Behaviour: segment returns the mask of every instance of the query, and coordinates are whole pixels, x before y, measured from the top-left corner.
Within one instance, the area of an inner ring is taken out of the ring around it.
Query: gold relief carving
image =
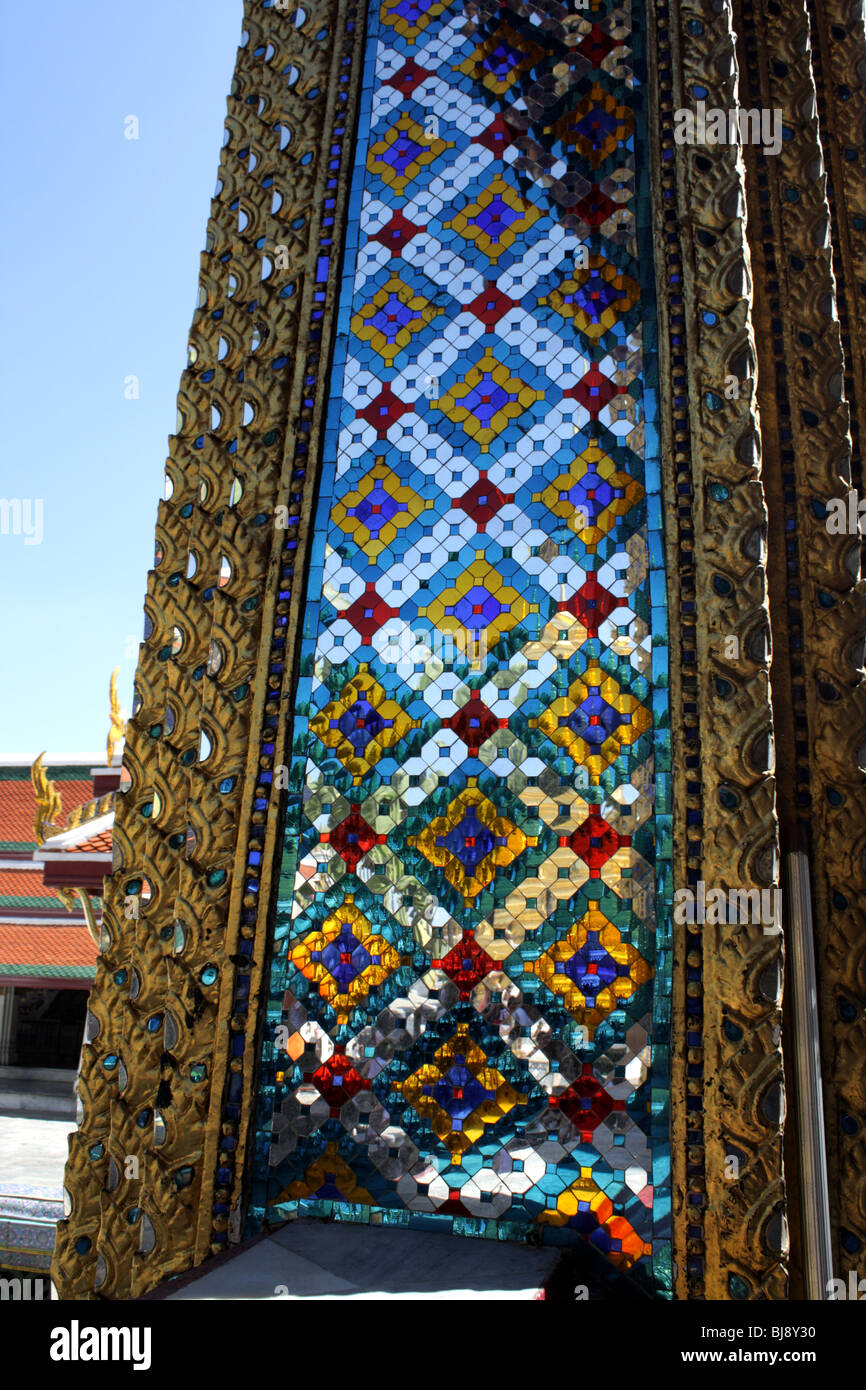
[[[297,600],[287,629],[275,625],[276,580],[284,536],[272,523],[278,504],[308,516],[314,469],[301,487],[290,480],[295,431],[304,411],[301,388],[312,302],[311,259],[315,258],[337,84],[344,52],[348,2],[306,4],[306,21],[247,1],[244,15],[248,41],[239,51],[226,122],[228,131],[202,262],[199,303],[190,332],[190,363],[180,382],[178,432],[169,442],[169,495],[158,507],[156,564],[149,576],[145,606],[148,629],[140,654],[124,756],[132,785],[117,800],[115,847],[120,864],[105,888],[103,953],[98,960],[90,1007],[99,1029],[83,1050],[79,1093],[85,1114],[71,1141],[66,1177],[72,1213],[58,1228],[53,1273],[62,1298],[132,1298],[205,1257],[225,1220],[212,1214],[216,1195],[236,1207],[250,1110],[256,1012],[233,1015],[236,941],[253,929],[239,926],[250,823],[256,824],[256,845],[272,858],[279,808],[251,813],[260,760],[258,741],[266,702],[283,698],[281,680],[266,673],[275,630],[291,652]],[[221,1111],[232,1031],[245,1032],[245,1119],[225,1124]],[[236,1189],[213,1186],[220,1139],[234,1128]],[[261,236],[268,247],[286,245],[289,265],[262,278]],[[258,921],[251,998],[260,999],[266,925]],[[358,22],[351,41],[355,76],[364,27]],[[294,64],[303,74],[288,92],[283,70]],[[275,51],[270,63],[255,57],[254,48],[270,42]],[[324,382],[320,382],[310,456],[314,453]],[[283,151],[277,123],[292,126],[293,138]],[[253,151],[260,176],[251,178],[243,147]],[[138,1178],[124,1176],[129,1157],[138,1159]],[[280,354],[288,360],[281,375],[271,365]],[[338,184],[345,200],[348,158]],[[279,291],[293,281],[296,293],[284,300]],[[260,187],[267,169],[274,173],[274,186]],[[238,194],[244,217],[227,205]],[[203,762],[203,729],[212,744]],[[224,556],[232,577],[221,584]]]
[[[46,753],[42,752],[35,760],[31,768],[31,780],[36,798],[37,808],[34,823],[34,838],[39,846],[49,837],[60,832],[62,828],[59,822],[62,812],[60,796],[55,783],[49,778],[41,762]]]
[[[866,327],[862,310],[866,293],[866,178],[864,174],[863,132],[866,127],[866,91],[863,84],[866,67],[866,35],[861,8],[847,0],[822,0],[808,6],[813,59],[812,64],[818,100],[821,144],[835,190],[832,229],[838,309],[846,339],[845,352],[846,391],[860,453],[859,484],[863,493],[862,451],[866,437]]]
[[[759,424],[755,400],[751,273],[744,235],[745,190],[736,146],[674,146],[673,177],[658,158],[654,165],[655,207],[666,208],[665,190],[676,191],[676,217],[662,230],[680,233],[682,304],[669,286],[665,269],[670,243],[656,236],[661,324],[686,335],[685,361],[662,335],[661,378],[689,394],[686,426],[662,392],[671,631],[679,634],[681,653],[672,652],[672,698],[684,701],[681,713],[672,705],[674,739],[675,889],[702,881],[725,889],[767,887],[778,881],[778,847],[770,745],[769,626],[764,547],[767,519],[761,476]],[[672,1150],[674,1158],[674,1250],[677,1297],[730,1298],[730,1275],[744,1272],[753,1296],[785,1297],[786,1283],[780,1217],[782,1198],[780,998],[755,992],[753,982],[780,960],[781,944],[757,927],[711,927],[675,927],[675,973],[672,1051]],[[671,144],[673,109],[693,106],[693,87],[707,88],[706,106],[729,110],[739,104],[730,14],[706,2],[673,3],[663,26],[654,12],[653,110],[660,138]],[[703,1006],[702,1047],[685,1040],[686,1005],[700,997]],[[726,1157],[733,1141],[743,1154],[736,1182],[728,1178]],[[666,89],[659,54],[671,54],[672,90]],[[701,831],[690,833],[684,824],[688,810],[702,814]],[[725,397],[726,378],[733,373],[740,383],[735,398]],[[725,594],[712,582],[719,573],[735,579]],[[688,1096],[701,1096],[702,1112],[686,1112]],[[720,789],[736,802],[735,817],[720,802]],[[746,1022],[738,1041],[729,1025],[739,1017]],[[698,1225],[703,1215],[703,1237],[689,1236],[685,1227]],[[686,1072],[689,1065],[704,1069],[700,1080]],[[683,982],[686,967],[703,977]],[[691,1260],[701,1261],[702,1275],[689,1270]]]
[[[850,438],[864,411],[862,311],[855,294],[866,273],[866,243],[852,222],[866,210],[862,168],[843,157],[843,147],[859,147],[866,101],[852,66],[866,59],[866,38],[838,4],[816,6],[793,0],[777,15],[772,5],[749,6],[742,0],[742,16],[758,35],[754,102],[780,108],[789,134],[777,159],[766,161],[776,258],[784,273],[766,269],[768,303],[775,285],[778,302],[765,311],[780,320],[791,418],[782,418],[783,404],[773,386],[775,367],[769,331],[762,341],[761,369],[781,423],[790,427],[795,494],[784,515],[796,534],[801,604],[788,599],[781,575],[774,601],[774,622],[802,637],[780,673],[787,682],[777,695],[797,723],[797,785],[809,788],[805,807],[789,796],[811,851],[834,1274],[856,1268],[858,1256],[845,1251],[839,1235],[844,1227],[866,1244],[866,1184],[860,1136],[866,1112],[863,1059],[866,1055],[866,985],[862,965],[863,903],[866,892],[866,792],[862,770],[866,720],[862,641],[866,628],[866,585],[859,581],[859,537],[831,534],[812,504],[846,496],[859,473]],[[843,1112],[859,1120],[857,1134],[848,1136],[840,1123]],[[822,148],[833,177],[836,198],[830,207]],[[778,511],[783,507],[781,478],[776,485]],[[839,41],[840,30],[848,30],[847,47]],[[860,258],[851,255],[859,238]],[[844,387],[856,394],[849,403]],[[838,96],[846,85],[850,99]]]
[[[117,690],[117,679],[121,668],[117,667],[113,672],[110,681],[110,729],[107,737],[106,752],[107,763],[110,767],[116,750],[123,738],[125,723]]]
[[[115,792],[109,792],[98,798],[93,799],[74,808],[67,818],[63,830],[70,829],[107,814],[113,809],[115,802]]]

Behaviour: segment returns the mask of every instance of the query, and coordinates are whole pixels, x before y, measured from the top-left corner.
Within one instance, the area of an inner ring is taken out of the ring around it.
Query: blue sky
[[[4,128],[0,151],[4,212],[0,227],[4,273],[0,381],[5,438],[0,459],[0,497],[22,505],[19,534],[13,510],[0,517],[0,756],[103,747],[108,727],[108,687],[112,668],[121,666],[121,700],[128,714],[167,445],[176,420],[175,401],[196,294],[199,262],[218,165],[226,100],[242,26],[243,0],[147,0],[144,4],[40,0],[40,6],[4,5],[0,14],[0,80],[4,98]],[[125,119],[132,114],[139,119],[139,140],[125,139]],[[138,376],[140,399],[125,399],[125,380]],[[42,543],[26,543],[25,529],[38,538],[39,498],[42,502]]]

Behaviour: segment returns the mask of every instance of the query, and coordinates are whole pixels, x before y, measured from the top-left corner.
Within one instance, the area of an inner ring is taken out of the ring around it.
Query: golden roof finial
[[[42,760],[45,755],[44,749],[31,766],[31,780],[36,797],[37,807],[34,823],[35,838],[38,845],[42,845],[47,837],[58,832],[62,808],[59,794],[55,785],[49,778],[42,764]]]
[[[119,666],[112,673],[110,684],[110,727],[107,740],[107,764],[111,766],[115,751],[119,743],[125,738],[125,723],[117,692],[117,681],[120,670]]]

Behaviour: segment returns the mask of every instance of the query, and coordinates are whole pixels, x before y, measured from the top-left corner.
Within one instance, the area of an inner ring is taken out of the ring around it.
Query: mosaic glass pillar
[[[642,18],[628,6],[600,6],[543,22],[530,8],[387,2],[370,12],[322,472],[304,614],[265,1048],[253,1221],[306,1212],[481,1235],[589,1241],[620,1267],[645,1266],[662,1290],[670,1287],[668,1075],[670,828],[667,636],[656,388],[657,357]]]

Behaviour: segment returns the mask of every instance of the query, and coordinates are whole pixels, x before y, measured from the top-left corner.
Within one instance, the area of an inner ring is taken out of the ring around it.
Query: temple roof
[[[0,983],[20,983],[25,979],[61,979],[66,978],[91,979],[94,971],[97,953],[86,927],[74,923],[67,926],[11,923],[0,921]]]
[[[37,864],[31,869],[4,866],[0,868],[0,913],[7,908],[29,908],[44,909],[48,907],[59,913],[65,913],[65,908],[57,898],[55,890],[45,884],[43,874],[39,871],[41,866]]]
[[[0,760],[0,853],[32,853],[37,847],[34,829],[36,802],[30,775],[30,763],[17,765],[11,760]],[[75,765],[47,765],[48,774],[57,787],[64,817],[68,817],[72,811],[93,798],[93,784],[90,772],[93,762],[88,758]]]
[[[104,754],[43,755],[39,761],[47,782],[40,783],[42,800],[38,800],[31,769],[35,760],[29,757],[0,758],[0,982],[34,986],[42,982],[62,987],[64,981],[86,981],[92,978],[97,952],[76,889],[86,893],[97,916],[103,876],[111,870],[111,834],[114,793],[120,774],[119,756],[106,767]],[[41,813],[43,843],[37,843],[37,811]]]

